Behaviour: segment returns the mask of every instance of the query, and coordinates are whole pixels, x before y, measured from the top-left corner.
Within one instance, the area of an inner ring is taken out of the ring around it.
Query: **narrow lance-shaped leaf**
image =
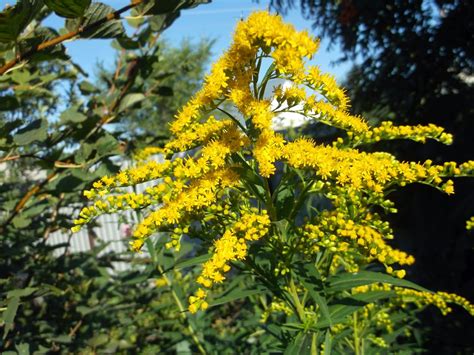
[[[323,283],[320,275],[314,265],[310,264],[296,264],[294,269],[298,278],[302,283],[307,290],[310,296],[315,302],[318,305],[324,320],[331,326],[332,322],[328,307]]]
[[[237,289],[222,297],[217,297],[214,301],[210,302],[210,306],[214,306],[224,304],[235,300],[244,298],[259,294],[265,293],[266,289],[263,287],[257,287],[259,288],[251,289]]]
[[[335,301],[329,305],[329,311],[333,325],[346,321],[348,316],[370,303],[376,302],[378,300],[387,299],[392,297],[396,295],[394,291],[370,291],[372,292],[363,293],[341,299]],[[317,323],[315,327],[316,329],[320,329],[329,327],[331,325],[325,320],[321,320],[323,321]]]
[[[312,333],[300,332],[293,340],[293,342],[289,344],[284,353],[284,355],[298,355],[309,354],[311,349],[312,339]]]
[[[4,312],[2,316],[2,318],[5,324],[4,329],[4,339],[5,339],[9,332],[13,329],[14,319],[16,315],[19,306],[20,298],[16,296],[17,297],[13,297],[8,301],[7,308]]]
[[[429,293],[430,291],[412,282],[405,280],[393,277],[389,275],[381,273],[368,271],[361,271],[357,273],[344,273],[333,276],[327,279],[327,285],[326,290],[329,292],[338,292],[351,289],[355,287],[377,283],[388,283],[397,286],[406,287]]]

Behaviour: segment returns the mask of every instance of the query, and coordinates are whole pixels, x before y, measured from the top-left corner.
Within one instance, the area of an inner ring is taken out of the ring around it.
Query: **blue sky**
[[[180,16],[169,29],[164,32],[162,36],[172,44],[178,46],[181,41],[187,38],[196,41],[202,38],[210,38],[216,40],[213,50],[213,61],[227,48],[231,40],[234,26],[241,18],[258,9],[264,9],[268,7],[268,0],[260,0],[260,3],[256,3],[251,0],[214,0],[209,4],[201,5],[195,8],[182,11]],[[109,40],[78,40],[65,43],[69,55],[89,73],[94,73],[97,62],[102,62],[106,65],[112,65],[114,58],[114,51],[111,47]],[[331,72],[338,80],[342,80],[351,65],[347,63],[335,65],[330,64],[341,56],[336,44],[329,52],[327,48],[327,42],[322,42],[320,50],[311,62],[320,66],[323,71]],[[285,20],[292,23],[297,29],[307,29],[315,36],[319,34],[311,29],[311,22],[304,20],[298,9],[294,9],[285,16]],[[63,24],[63,19],[52,15],[44,24],[59,29]],[[105,0],[104,2],[117,9],[127,5],[130,0]]]

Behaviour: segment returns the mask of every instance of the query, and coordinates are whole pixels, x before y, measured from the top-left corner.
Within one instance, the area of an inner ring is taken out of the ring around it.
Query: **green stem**
[[[157,264],[156,254],[151,252],[150,248],[149,250],[153,262],[157,267],[158,270],[164,279],[167,285],[170,289],[174,300],[180,312],[180,316],[186,324],[192,338],[200,353],[204,355],[208,354],[198,338],[195,330],[192,326],[190,321],[187,315],[187,311],[176,293],[174,289],[171,281],[166,274],[161,265]],[[142,215],[140,211],[136,211],[136,215],[138,220],[142,220]],[[137,186],[133,186],[134,191],[137,191]]]
[[[277,221],[277,216],[275,207],[273,203],[273,200],[271,190],[269,184],[269,179],[265,178],[264,177],[265,192],[267,209],[269,214],[272,221]]]
[[[277,77],[273,77],[272,73],[273,73],[275,66],[275,65],[276,64],[272,63],[265,74],[260,85],[260,88],[257,96],[259,100],[262,100],[265,92],[266,86],[269,80]]]
[[[312,336],[311,354],[312,355],[317,355],[318,353],[317,335],[317,333],[313,333]]]
[[[254,97],[258,97],[258,79],[261,65],[262,61],[262,57],[259,57],[257,60],[257,64],[253,77],[253,81]]]
[[[171,280],[167,276],[160,264],[157,267],[162,276],[170,288],[173,298],[178,307],[181,316],[187,325],[187,327],[194,342],[198,349],[201,354],[207,354],[207,353],[200,341],[197,335],[195,330],[192,326],[187,316],[187,311],[176,293],[173,288]]]
[[[353,325],[354,331],[353,329],[354,337],[354,346],[355,354],[358,355],[363,355],[363,349],[361,349],[361,340],[359,336],[357,313],[356,311],[353,315]]]
[[[308,191],[310,190],[313,184],[311,181],[310,183],[303,187],[303,189],[301,192],[299,197],[290,213],[289,217],[288,217],[291,222],[296,216],[300,209],[302,205],[306,199]]]
[[[293,279],[290,274],[290,294],[292,297],[295,309],[296,309],[298,316],[300,320],[304,325],[305,321],[305,313],[304,308],[300,301]]]
[[[226,111],[218,107],[216,109],[227,115],[230,118],[239,126],[244,133],[246,133],[246,129],[239,121],[239,120]]]

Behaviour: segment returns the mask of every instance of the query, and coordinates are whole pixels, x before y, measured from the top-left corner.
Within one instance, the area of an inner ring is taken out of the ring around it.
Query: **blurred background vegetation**
[[[134,34],[127,34],[122,21],[113,19],[87,28],[115,10],[107,5],[88,1],[20,0],[0,13],[0,67],[14,63],[0,78],[0,310],[2,315],[0,349],[14,353],[53,352],[93,353],[138,352],[150,353],[198,351],[193,335],[218,351],[230,348],[245,353],[249,342],[260,352],[271,350],[273,345],[259,335],[259,317],[248,303],[238,301],[190,319],[180,309],[188,282],[193,279],[192,273],[168,272],[162,279],[162,271],[177,263],[189,249],[174,257],[160,251],[156,258],[136,257],[128,253],[104,253],[100,240],[90,252],[72,253],[68,248],[58,257],[57,250],[65,245],[51,246],[47,241],[54,231],[68,231],[72,222],[71,214],[64,212],[64,207],[82,205],[81,191],[99,177],[116,172],[122,159],[129,159],[135,149],[151,144],[158,145],[167,139],[166,123],[200,85],[210,57],[212,41],[186,42],[176,45],[160,40],[160,34],[186,9],[208,2],[204,0],[147,1],[132,7],[128,22]],[[271,0],[268,6],[284,14],[293,7],[312,22],[316,33],[342,49],[340,60],[354,65],[344,83],[352,99],[352,112],[362,114],[373,122],[390,119],[399,124],[433,123],[443,126],[455,136],[455,143],[448,147],[428,143],[424,146],[396,142],[384,147],[405,160],[469,160],[473,155],[474,10],[469,1],[461,1]],[[419,185],[409,187],[395,196],[400,213],[391,217],[400,247],[414,254],[418,260],[407,277],[431,289],[455,292],[474,301],[473,252],[472,236],[465,232],[465,222],[474,210],[474,185],[472,181],[456,181],[456,195],[451,198]],[[423,338],[423,346],[435,353],[473,352],[474,322],[461,311],[442,319],[435,309],[423,313],[430,329]],[[68,56],[61,43],[38,51],[37,45],[74,31],[84,40],[93,38],[112,39],[116,59],[113,67],[98,66],[96,78],[88,78],[81,65]],[[41,24],[53,11],[64,20],[64,29],[52,29]],[[116,260],[128,260],[130,268],[123,272],[110,272]],[[169,286],[173,278],[180,279],[179,286]],[[195,329],[204,329],[204,334],[196,334]]]

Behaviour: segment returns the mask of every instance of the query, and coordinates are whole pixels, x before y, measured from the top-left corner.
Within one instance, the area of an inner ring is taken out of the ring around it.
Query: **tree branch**
[[[119,18],[122,13],[127,11],[131,9],[144,2],[146,0],[132,0],[130,4],[114,12],[107,15],[103,18],[87,26],[83,27],[79,27],[78,29],[44,42],[32,48],[23,54],[20,54],[0,68],[0,75],[4,74],[13,67],[20,62],[28,59],[37,53],[48,48],[55,46],[67,40],[75,37],[81,34],[100,26],[105,23]]]
[[[13,219],[23,208],[30,198],[37,194],[45,185],[55,178],[58,173],[57,171],[53,171],[53,172],[49,174],[45,180],[40,183],[29,190],[16,205],[13,211],[9,216],[2,224],[0,227],[0,233],[2,233],[4,229]]]

